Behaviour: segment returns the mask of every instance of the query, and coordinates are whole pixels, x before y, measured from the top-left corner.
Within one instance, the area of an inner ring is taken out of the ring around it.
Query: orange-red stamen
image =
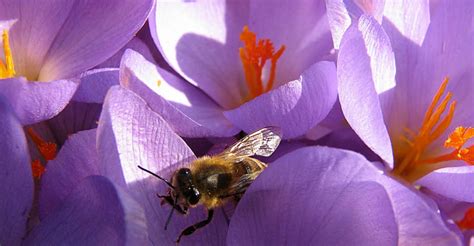
[[[458,127],[453,131],[445,142],[445,147],[450,148],[461,149],[462,147],[469,139],[474,138],[474,128],[470,127],[464,127],[460,126],[462,127]]]
[[[270,90],[273,86],[276,74],[276,63],[286,48],[283,44],[278,51],[274,53],[274,48],[272,42],[268,39],[257,40],[255,33],[251,32],[247,26],[244,26],[243,30],[240,36],[240,40],[244,43],[244,47],[239,49],[239,54],[243,67],[247,86],[249,90],[250,98],[253,98],[261,94]],[[262,72],[267,60],[271,61],[270,74],[265,89],[262,80]]]
[[[447,94],[438,106],[438,103],[441,97],[444,94],[448,81],[447,77],[441,85],[433,99],[426,113],[421,127],[417,135],[413,133],[412,139],[410,142],[410,150],[403,158],[402,162],[395,166],[394,174],[401,174],[412,167],[418,162],[421,155],[429,145],[439,137],[448,127],[453,117],[456,105],[456,102],[450,102],[449,110],[444,119],[440,121],[441,116],[445,111],[452,96],[451,93],[447,93]]]
[[[57,145],[51,142],[47,142],[42,139],[33,129],[34,128],[28,127],[27,130],[28,134],[37,147],[39,151],[43,158],[47,161],[52,160],[56,157],[57,149]]]
[[[446,148],[454,148],[455,150],[447,154],[432,158],[421,161],[421,163],[426,163],[428,164],[433,163],[437,163],[445,161],[457,160],[461,160],[471,165],[474,165],[474,144],[464,149],[463,147],[468,140],[474,137],[474,128],[470,127],[466,128],[461,126],[455,129],[450,135],[444,144]]]
[[[447,87],[448,79],[446,78],[441,85],[427,110],[421,127],[418,133],[414,133],[408,129],[406,130],[408,137],[402,136],[402,140],[408,144],[410,149],[403,156],[400,163],[396,163],[394,174],[413,180],[427,174],[427,172],[434,171],[436,167],[431,168],[426,167],[418,168],[419,164],[431,164],[455,160],[462,160],[474,166],[474,145],[463,149],[463,147],[469,139],[474,138],[474,128],[470,127],[458,127],[453,131],[445,142],[445,148],[454,148],[455,150],[449,153],[438,156],[426,158],[422,158],[427,147],[441,136],[451,124],[456,107],[456,101],[450,102],[452,97],[452,93],[448,92],[441,101],[441,99]]]
[[[466,230],[470,229],[474,229],[474,207],[472,208],[470,208],[465,214],[462,220],[456,222],[456,223],[460,229]]]
[[[41,178],[41,177],[45,171],[45,167],[41,164],[40,160],[33,160],[31,164],[32,169],[32,173],[33,177],[37,179]]]

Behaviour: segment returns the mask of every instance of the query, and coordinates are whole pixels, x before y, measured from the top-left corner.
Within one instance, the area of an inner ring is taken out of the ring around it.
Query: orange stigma
[[[47,161],[55,159],[57,151],[57,145],[51,142],[47,142],[42,139],[33,129],[33,128],[29,127],[27,130],[28,135],[30,136],[32,140],[35,144],[42,157]]]
[[[36,159],[37,160],[33,160],[31,164],[32,170],[32,174],[35,179],[40,179],[43,174],[45,171],[45,167],[41,164],[40,160]]]
[[[244,43],[244,47],[240,48],[239,51],[240,58],[243,66],[246,82],[249,92],[250,100],[261,94],[270,90],[273,86],[275,78],[277,61],[285,50],[285,46],[283,44],[278,51],[274,52],[274,48],[272,42],[268,39],[263,39],[257,40],[256,34],[249,30],[248,26],[244,26],[243,30],[240,35],[240,40]],[[264,89],[264,84],[262,80],[262,72],[267,60],[270,60],[271,64],[269,78]]]
[[[427,148],[444,133],[449,126],[454,116],[454,112],[456,107],[456,101],[451,102],[452,93],[448,92],[440,102],[440,100],[445,92],[448,82],[446,77],[438,90],[426,112],[421,128],[417,134],[407,129],[408,138],[402,137],[405,142],[409,145],[409,150],[402,154],[401,158],[396,158],[395,167],[393,171],[394,174],[401,177],[410,182],[412,182],[433,171],[443,167],[439,165],[434,166],[426,164],[432,164],[454,160],[461,160],[474,165],[474,146],[463,148],[467,141],[474,137],[474,129],[470,127],[466,128],[462,126],[458,127],[448,138],[445,142],[445,148],[455,148],[453,152],[435,157],[423,158]]]
[[[3,30],[2,36],[3,48],[5,59],[5,65],[0,59],[0,79],[10,78],[14,77],[16,73],[14,67],[12,52],[10,47],[8,31],[7,30]]]
[[[27,130],[28,135],[36,146],[41,156],[44,160],[46,162],[52,160],[56,158],[57,150],[57,145],[51,142],[47,142],[40,137],[33,129],[32,127],[28,127]],[[32,174],[35,179],[40,179],[44,172],[46,171],[44,166],[39,159],[34,159],[31,164],[32,170]]]
[[[466,212],[462,220],[456,222],[456,223],[460,229],[465,230],[474,229],[474,207],[472,207]]]

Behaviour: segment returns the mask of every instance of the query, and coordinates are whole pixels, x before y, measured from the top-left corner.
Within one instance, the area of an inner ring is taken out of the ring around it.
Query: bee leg
[[[195,232],[196,230],[205,226],[209,224],[211,221],[213,217],[214,211],[213,209],[209,209],[208,211],[208,215],[207,219],[204,220],[190,226],[184,229],[179,236],[176,241],[177,245],[180,241],[182,236],[186,236],[191,234]]]
[[[157,194],[158,197],[162,199],[163,199],[161,205],[163,205],[163,202],[166,202],[172,206],[175,210],[184,215],[185,214],[187,214],[187,211],[183,210],[180,206],[174,204],[174,202],[171,196],[169,195],[166,196]]]

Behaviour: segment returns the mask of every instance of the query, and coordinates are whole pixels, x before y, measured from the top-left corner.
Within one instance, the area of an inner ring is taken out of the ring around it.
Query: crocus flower
[[[406,6],[397,6],[397,1],[387,1],[384,9],[370,8],[363,5],[351,5],[346,8],[341,4],[333,16],[343,16],[344,11],[353,16],[352,23],[342,37],[338,60],[339,97],[344,115],[351,126],[364,142],[390,166],[394,175],[411,183],[415,183],[431,190],[436,193],[461,202],[474,203],[474,169],[473,165],[474,147],[469,141],[474,135],[474,121],[473,98],[471,93],[474,89],[473,66],[472,54],[473,26],[471,13],[473,4],[462,1],[436,1],[431,2],[419,1]],[[334,29],[348,27],[334,20]],[[361,13],[380,15],[378,19]]]
[[[47,3],[34,1],[11,1],[7,0],[0,2],[0,28],[2,33],[4,60],[0,66],[2,71],[0,79],[0,93],[6,97],[11,103],[22,124],[27,125],[51,118],[60,112],[70,100],[78,85],[72,78],[104,61],[126,44],[144,23],[153,4],[153,0],[133,1],[109,1],[93,2],[71,1],[56,1]],[[35,81],[48,82],[41,83]]]
[[[147,101],[155,111],[161,114],[181,136],[190,137],[217,136],[232,136],[240,130],[248,132],[270,125],[281,126],[284,138],[294,138],[304,134],[308,130],[324,119],[336,100],[336,80],[334,63],[322,60],[329,58],[332,46],[323,3],[319,1],[311,2],[272,2],[272,4],[257,2],[172,2],[160,1],[149,19],[151,33],[158,47],[167,61],[184,79],[155,68],[141,59],[130,55],[124,62],[126,80],[122,85],[135,91]]]
[[[52,118],[62,111],[70,101],[78,87],[81,80],[86,80],[80,74],[104,61],[128,42],[144,23],[153,5],[154,0],[124,1],[118,3],[111,1],[104,1],[99,3],[75,1],[54,1],[46,4],[34,1],[0,1],[0,30],[2,34],[2,48],[4,60],[0,64],[0,93],[9,101],[20,121],[24,125],[31,125]],[[64,140],[60,138],[51,141],[58,136],[47,136],[35,126],[27,128],[27,136],[33,141],[31,148],[33,171],[34,176],[39,178],[44,168],[45,162],[54,159],[58,147]],[[98,76],[104,79],[108,79],[108,71],[93,74],[96,81]],[[97,93],[95,87],[89,94]],[[106,13],[101,10],[107,8]],[[84,112],[81,107],[79,111]]]
[[[31,216],[31,208],[37,206],[33,204],[34,185],[33,176],[25,133],[21,124],[6,99],[0,96],[0,144],[1,150],[0,167],[0,194],[2,198],[0,205],[0,219],[2,223],[0,230],[0,244],[9,245],[64,244],[74,244],[81,243],[97,245],[107,243],[118,244],[130,242],[138,243],[147,241],[142,240],[144,229],[144,210],[125,193],[105,178],[100,176],[90,176],[77,179],[76,186],[71,188],[71,192],[64,197],[63,202],[56,207],[47,218],[43,218],[39,224],[30,221],[37,219]],[[71,175],[63,178],[75,178],[77,173],[67,173]],[[60,153],[60,159],[64,158],[64,154]]]
[[[298,149],[274,161],[251,186],[237,206],[228,226],[222,210],[218,210],[213,220],[209,225],[182,239],[181,244],[203,244],[207,245],[277,243],[288,242],[303,244],[322,242],[328,243],[377,245],[383,243],[442,243],[460,245],[461,240],[456,231],[451,231],[439,215],[433,203],[420,197],[417,192],[389,178],[361,156],[352,152],[320,147],[307,147]],[[169,177],[175,170],[196,158],[184,142],[163,119],[150,108],[144,100],[132,92],[119,86],[113,86],[106,97],[98,129],[79,133],[68,141],[61,151],[65,154],[50,163],[50,168],[43,178],[44,188],[40,203],[52,214],[83,176],[98,174],[108,177],[116,186],[130,194],[143,208],[146,215],[146,227],[142,235],[149,243],[159,245],[172,245],[183,228],[205,218],[204,210],[199,207],[191,210],[187,217],[174,215],[167,230],[163,228],[171,208],[167,205],[161,206],[156,194],[164,194],[166,187],[161,181],[137,168],[141,165],[164,177]],[[92,156],[88,161],[76,154]],[[79,178],[68,176],[77,172]]]

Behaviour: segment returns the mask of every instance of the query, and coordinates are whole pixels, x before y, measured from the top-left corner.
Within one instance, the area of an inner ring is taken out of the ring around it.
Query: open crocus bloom
[[[472,138],[474,134],[474,116],[472,91],[474,91],[473,62],[473,46],[472,4],[461,1],[455,3],[448,1],[430,2],[420,1],[407,6],[397,6],[397,1],[386,1],[384,10],[369,11],[370,14],[383,12],[385,18],[379,18],[380,25],[373,16],[356,14],[359,7],[350,6],[344,9],[355,17],[342,38],[338,61],[339,96],[344,114],[351,126],[367,145],[393,168],[393,174],[411,183],[417,183],[449,198],[468,203],[474,203],[474,169],[473,165],[474,149]]]
[[[60,112],[70,100],[77,87],[77,83],[69,79],[101,63],[121,48],[144,23],[153,5],[153,0],[141,1],[111,1],[93,2],[71,1],[56,1],[47,3],[32,1],[0,1],[0,27],[2,34],[2,56],[3,60],[0,66],[0,93],[6,97],[11,103],[22,124],[32,124],[52,117]],[[49,83],[38,83],[34,81],[40,81]],[[109,11],[102,11],[105,7]]]
[[[321,61],[328,58],[332,47],[324,4],[320,1],[312,2],[272,2],[272,4],[251,1],[239,2],[226,1],[222,2],[171,2],[163,1],[158,3],[149,20],[151,32],[158,47],[167,61],[186,81],[179,79],[183,84],[187,82],[200,88],[202,92],[192,87],[198,94],[204,92],[214,105],[195,110],[193,114],[185,114],[199,126],[210,130],[202,135],[227,136],[232,134],[228,132],[217,131],[215,126],[202,122],[197,115],[214,113],[216,120],[224,125],[229,124],[248,132],[270,125],[281,126],[284,138],[298,137],[324,119],[336,100],[336,87],[335,68],[333,62]],[[180,134],[186,136],[197,136],[190,131],[180,130]],[[171,124],[175,125],[173,118],[163,115]],[[166,111],[177,110],[171,107]],[[156,80],[149,80],[156,85]],[[155,93],[160,89],[154,88]]]

